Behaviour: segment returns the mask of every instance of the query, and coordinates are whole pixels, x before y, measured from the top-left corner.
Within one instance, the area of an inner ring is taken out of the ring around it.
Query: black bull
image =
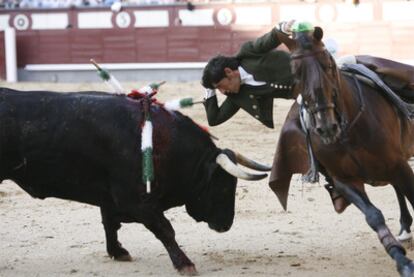
[[[155,177],[150,195],[146,193],[146,187],[142,181],[141,146],[141,128],[144,118],[142,102],[123,96],[94,92],[77,93],[23,92],[0,87],[0,182],[9,178],[32,196],[38,198],[54,197],[82,202],[100,207],[105,234],[108,255],[118,260],[131,260],[130,254],[118,241],[117,234],[122,222],[139,222],[144,224],[165,246],[176,269],[185,274],[196,274],[195,266],[176,243],[174,230],[162,212],[172,207],[185,205],[188,214],[197,221],[207,222],[210,228],[220,232],[229,230],[233,222],[237,178],[225,171],[221,160],[238,160],[233,151],[218,149],[207,133],[190,119],[178,112],[170,112],[159,105],[151,105],[153,126],[154,164]],[[266,174],[247,175],[247,179],[265,178]]]

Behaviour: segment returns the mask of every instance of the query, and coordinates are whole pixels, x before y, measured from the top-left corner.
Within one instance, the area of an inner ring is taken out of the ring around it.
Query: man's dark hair
[[[206,88],[214,89],[213,85],[221,81],[226,76],[224,70],[227,67],[233,70],[237,69],[240,63],[236,57],[229,57],[218,55],[209,61],[204,69],[202,79],[202,85]]]

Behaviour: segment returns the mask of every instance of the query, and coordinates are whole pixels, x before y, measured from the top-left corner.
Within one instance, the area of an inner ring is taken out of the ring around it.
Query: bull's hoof
[[[179,273],[184,276],[197,276],[198,274],[198,273],[194,265],[188,265],[190,266],[185,266],[177,271],[179,272]]]
[[[132,261],[132,258],[127,250],[121,247],[117,249],[112,251],[108,251],[110,257],[117,261],[127,262]]]
[[[405,265],[401,268],[398,269],[399,272],[402,277],[414,277],[414,264],[413,262],[409,262],[409,263]]]
[[[114,260],[124,262],[128,262],[132,261],[132,257],[128,254],[123,254],[125,255],[116,256],[118,257],[114,257],[113,256]]]

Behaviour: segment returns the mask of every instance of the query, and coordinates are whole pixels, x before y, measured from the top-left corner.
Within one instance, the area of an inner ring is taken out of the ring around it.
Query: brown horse
[[[306,143],[305,133],[302,128],[299,113],[300,108],[298,103],[293,103],[281,130],[274,158],[271,176],[269,182],[271,188],[276,194],[285,211],[287,206],[288,193],[292,176],[297,173],[304,175],[310,171],[310,165]],[[414,67],[393,61],[377,57],[362,55],[358,55],[354,57],[356,63],[362,64],[375,71],[382,79],[388,85],[397,92],[400,97],[412,103],[414,102]],[[406,204],[404,195],[396,189],[400,210],[400,222],[401,226],[398,238],[401,241],[412,241],[412,234],[410,229],[413,221]],[[324,187],[331,187],[330,191],[334,207],[337,213],[342,213],[349,204],[332,186],[332,182],[324,171],[325,177],[331,182]],[[294,40],[290,44],[295,45]],[[359,188],[363,192],[364,188]],[[386,185],[386,183],[381,184]]]
[[[284,209],[287,210],[288,192],[293,174],[300,174],[304,175],[308,173],[310,169],[310,164],[307,150],[305,134],[301,126],[299,114],[299,107],[298,103],[294,103],[291,107],[281,130],[274,158],[271,175],[269,181],[269,185],[277,196]],[[411,227],[413,220],[406,204],[404,195],[396,190],[397,197],[400,208],[400,223],[401,227],[399,233],[398,240],[410,242],[412,239]],[[334,208],[337,213],[342,213],[350,203],[334,190],[333,194],[331,195]],[[386,185],[389,183],[376,183],[376,185]],[[364,187],[358,188],[365,194]],[[324,185],[329,187],[329,184]]]
[[[321,40],[323,35],[322,29],[317,27],[313,30],[295,34],[296,45],[292,52],[292,70],[296,80],[295,89],[301,94],[303,110],[307,117],[312,147],[316,158],[321,164],[326,172],[332,179],[336,190],[349,202],[355,205],[365,214],[367,223],[377,233],[380,240],[387,252],[396,262],[398,270],[402,276],[414,276],[414,264],[405,255],[405,250],[388,229],[382,214],[369,200],[363,189],[364,183],[375,185],[391,183],[404,202],[404,195],[414,206],[414,174],[407,161],[414,153],[414,124],[383,96],[370,86],[358,82],[353,77],[342,74],[337,68],[334,60],[326,50]]]

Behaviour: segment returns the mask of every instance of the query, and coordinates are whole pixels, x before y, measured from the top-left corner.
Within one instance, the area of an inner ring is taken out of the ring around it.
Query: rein
[[[362,91],[359,83],[357,78],[356,78],[355,74],[352,74],[352,77],[357,88],[358,95],[360,107],[358,113],[344,131],[348,131],[352,129],[361,116],[362,114],[365,110],[365,104],[364,99],[362,96]]]
[[[291,59],[301,59],[307,57],[314,56],[320,53],[322,53],[326,51],[326,48],[322,48],[322,49],[316,51],[312,51],[308,53],[301,54],[291,55]]]
[[[351,74],[357,88],[358,96],[358,101],[360,106],[357,114],[352,120],[349,124],[345,120],[340,108],[338,106],[336,102],[327,104],[322,106],[310,107],[307,108],[312,116],[316,113],[320,111],[325,109],[332,108],[338,116],[340,120],[340,123],[342,131],[342,136],[351,130],[355,125],[365,110],[365,104],[364,100],[362,96],[362,90],[355,74]],[[319,54],[327,51],[326,48],[324,48],[317,50],[302,54],[292,55],[290,59],[300,59],[308,57],[315,56]],[[336,73],[336,79],[335,77],[337,83],[336,88],[338,91],[334,97],[335,101],[341,94],[341,83],[339,77],[339,69]]]

